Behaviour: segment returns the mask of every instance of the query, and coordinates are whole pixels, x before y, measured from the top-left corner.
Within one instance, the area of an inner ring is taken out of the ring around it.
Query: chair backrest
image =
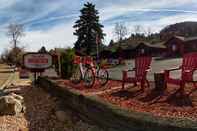
[[[73,63],[76,64],[80,64],[81,62],[81,57],[79,56],[75,56],[74,59]]]
[[[90,56],[87,56],[83,57],[83,63],[88,65],[93,66],[94,64],[93,58]]]
[[[193,80],[193,73],[195,68],[197,68],[197,53],[188,53],[183,56],[182,71],[182,79],[190,81],[191,80]]]
[[[145,77],[147,70],[148,69],[149,69],[152,59],[152,57],[146,56],[140,56],[142,57],[137,57],[135,60],[135,66],[136,70],[135,71],[136,77]]]

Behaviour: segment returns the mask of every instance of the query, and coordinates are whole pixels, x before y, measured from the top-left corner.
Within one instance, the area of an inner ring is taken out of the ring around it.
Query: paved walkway
[[[4,64],[0,64],[0,87],[1,87],[5,84],[8,79],[11,79],[10,76],[11,78],[14,73],[14,69],[9,66]]]
[[[178,67],[181,65],[182,61],[182,59],[176,59],[160,60],[155,60],[153,59],[151,66],[151,70],[148,74],[148,78],[150,81],[154,81],[154,73],[156,72],[160,72],[166,69],[168,69]],[[127,60],[125,65],[119,66],[115,68],[111,69],[109,69],[109,72],[110,78],[118,80],[121,80],[122,78],[122,70],[127,69],[132,69],[134,66],[134,60]],[[175,71],[171,74],[170,75],[174,78],[180,78],[181,74],[181,72],[179,71]],[[197,73],[195,73],[195,78],[197,81]],[[132,75],[131,73],[130,75]]]

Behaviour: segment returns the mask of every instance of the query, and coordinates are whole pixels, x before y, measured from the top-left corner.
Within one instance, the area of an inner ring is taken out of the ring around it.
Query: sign
[[[28,53],[24,55],[23,58],[23,63],[25,67],[25,68],[33,70],[40,70],[49,68],[52,64],[52,56],[50,54],[46,53]]]

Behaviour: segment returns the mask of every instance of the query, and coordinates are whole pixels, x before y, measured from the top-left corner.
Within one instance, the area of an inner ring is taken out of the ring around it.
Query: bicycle
[[[80,83],[82,79],[84,82],[85,87],[89,87],[90,88],[94,85],[96,78],[98,79],[102,86],[105,86],[103,85],[107,84],[109,77],[108,71],[104,68],[103,68],[99,65],[94,63],[93,59],[89,56],[84,57],[76,56],[74,60],[74,64],[77,65],[78,65],[75,72],[74,71],[72,78],[71,76],[71,81],[76,84]]]

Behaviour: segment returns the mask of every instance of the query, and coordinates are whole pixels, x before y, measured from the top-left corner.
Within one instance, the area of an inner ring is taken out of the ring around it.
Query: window
[[[172,50],[174,53],[177,49],[177,47],[174,43],[172,46]]]

